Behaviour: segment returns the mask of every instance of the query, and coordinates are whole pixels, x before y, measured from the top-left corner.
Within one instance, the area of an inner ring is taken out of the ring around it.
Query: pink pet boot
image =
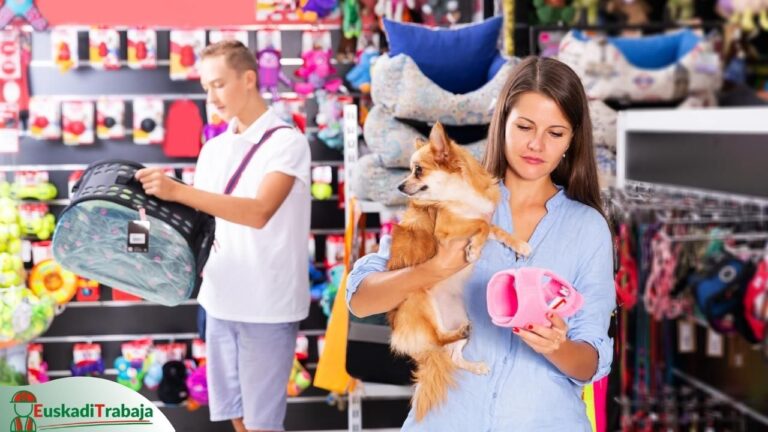
[[[548,312],[553,311],[563,318],[573,315],[580,309],[583,303],[583,296],[569,284],[553,272],[547,269],[527,267],[518,269],[503,270],[493,275],[487,286],[487,301],[488,311],[494,324],[498,326],[523,328],[528,325],[539,325],[550,327],[552,323],[545,317]]]

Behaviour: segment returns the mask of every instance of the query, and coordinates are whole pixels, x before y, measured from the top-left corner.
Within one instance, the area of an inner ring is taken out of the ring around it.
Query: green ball
[[[17,223],[13,223],[9,225],[7,225],[10,238],[16,239],[20,239],[21,237],[21,226]]]
[[[16,254],[12,254],[10,258],[10,259],[12,263],[12,269],[17,272],[20,273],[22,272],[24,266],[24,262],[20,256]],[[19,243],[21,243],[20,240]]]
[[[0,271],[7,272],[5,271],[10,271],[12,270],[12,266],[11,257],[9,254],[5,253],[0,253]]]
[[[22,249],[22,241],[18,238],[14,238],[7,243],[7,252],[11,254],[16,255],[20,254]],[[20,257],[18,261],[21,261]]]
[[[333,194],[333,190],[331,185],[326,183],[316,183],[311,185],[311,190],[312,196],[319,200],[326,200],[330,198]]]

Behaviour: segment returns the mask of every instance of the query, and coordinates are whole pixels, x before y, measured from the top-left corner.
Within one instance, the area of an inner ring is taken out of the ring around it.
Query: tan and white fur
[[[523,256],[531,253],[528,244],[489,222],[501,197],[498,181],[468,152],[450,140],[441,124],[437,123],[430,132],[429,142],[417,141],[417,149],[411,159],[411,173],[397,188],[411,198],[401,222],[393,228],[391,254],[387,269],[394,270],[420,264],[435,256],[439,242],[454,239],[465,239],[469,241],[466,251],[466,259],[470,265],[434,286],[413,292],[394,310],[388,315],[392,328],[391,347],[396,353],[405,354],[413,358],[417,365],[415,374],[416,388],[412,402],[417,420],[421,420],[431,410],[444,401],[449,387],[454,385],[454,372],[457,367],[478,374],[488,374],[489,367],[481,362],[470,362],[463,358],[462,351],[468,341],[470,322],[464,305],[463,288],[488,237],[503,243]]]

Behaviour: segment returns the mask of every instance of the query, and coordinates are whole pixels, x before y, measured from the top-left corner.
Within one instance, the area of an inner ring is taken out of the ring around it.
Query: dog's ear
[[[422,147],[427,144],[428,144],[427,141],[424,140],[420,138],[416,138],[414,143],[416,150],[420,149]]]
[[[441,162],[447,161],[450,154],[450,139],[447,135],[441,123],[437,122],[433,127],[430,133],[430,137],[429,138],[431,147],[437,161]]]

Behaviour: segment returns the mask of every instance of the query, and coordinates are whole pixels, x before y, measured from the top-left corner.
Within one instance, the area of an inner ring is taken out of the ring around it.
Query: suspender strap
[[[256,152],[272,135],[276,131],[280,129],[292,129],[288,126],[283,125],[272,128],[265,131],[260,140],[250,148],[238,167],[229,180],[224,191],[225,196],[231,194],[234,189],[237,185],[241,177],[243,172]]]

